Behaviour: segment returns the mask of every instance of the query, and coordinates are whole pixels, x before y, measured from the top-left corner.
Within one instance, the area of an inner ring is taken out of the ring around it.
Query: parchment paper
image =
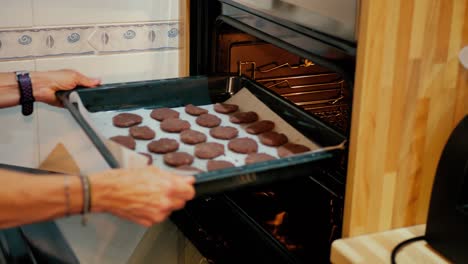
[[[134,113],[143,117],[143,122],[139,125],[146,125],[153,129],[156,133],[155,140],[163,138],[169,138],[176,139],[180,144],[179,151],[187,152],[193,155],[195,146],[191,145],[185,144],[180,141],[180,133],[171,133],[165,132],[160,129],[160,122],[150,117],[151,109],[143,109],[119,111],[105,111],[92,113],[87,111],[83,106],[77,93],[69,98],[80,105],[79,109],[84,117],[87,121],[99,135],[103,141],[109,141],[108,138],[119,135],[129,135],[129,128],[119,128],[114,126],[112,122],[112,117],[121,112]],[[275,123],[275,127],[274,131],[285,134],[289,137],[289,142],[306,145],[313,151],[318,151],[321,147],[317,144],[309,140],[291,126],[247,90],[245,87],[225,102],[239,105],[239,111],[255,111],[259,116],[259,120],[270,120]],[[235,166],[241,166],[245,164],[244,160],[247,155],[233,152],[228,149],[227,145],[230,140],[222,140],[214,138],[209,135],[209,129],[198,125],[195,121],[197,117],[185,113],[184,107],[172,108],[179,112],[181,119],[189,121],[191,125],[191,129],[202,132],[208,137],[207,142],[216,142],[225,145],[225,155],[219,157],[214,160],[224,160],[232,162]],[[276,147],[270,147],[260,143],[258,136],[249,134],[245,131],[245,127],[251,124],[244,125],[234,124],[229,121],[229,115],[216,113],[213,108],[213,105],[198,106],[206,109],[212,114],[214,114],[223,120],[219,126],[231,126],[236,128],[240,131],[238,137],[248,137],[254,139],[259,144],[258,153],[265,153],[278,158]],[[163,160],[163,155],[152,153],[147,150],[147,144],[152,140],[136,140],[136,152],[142,152],[151,154],[153,158],[153,165],[168,170],[174,170],[174,168],[166,165]],[[205,171],[207,160],[195,158],[194,163],[191,165]]]

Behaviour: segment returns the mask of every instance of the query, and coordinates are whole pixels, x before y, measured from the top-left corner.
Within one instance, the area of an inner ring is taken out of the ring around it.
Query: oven
[[[228,1],[199,0],[190,2],[190,75],[215,75],[242,76],[271,91],[297,106],[348,139],[351,119],[354,70],[356,55],[356,28],[358,1],[329,1],[279,0],[264,1],[242,0]],[[188,203],[184,209],[171,215],[171,219],[202,254],[208,263],[328,263],[331,242],[341,236],[347,161],[347,150],[335,157],[309,166],[307,176],[213,195],[202,196]]]

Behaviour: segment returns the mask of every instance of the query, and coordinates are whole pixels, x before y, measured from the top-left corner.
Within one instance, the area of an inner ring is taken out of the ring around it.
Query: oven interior
[[[310,176],[259,187],[196,199],[188,203],[185,209],[173,214],[172,219],[210,263],[328,263],[331,242],[340,237],[341,232],[346,174],[346,152],[342,156],[322,163],[310,169]],[[289,100],[344,135],[348,135],[350,124],[352,86],[338,73],[319,65],[314,62],[244,32],[225,23],[217,23],[213,34],[207,38],[213,42],[206,43],[210,52],[203,58],[207,63],[204,73],[242,75],[253,80]]]

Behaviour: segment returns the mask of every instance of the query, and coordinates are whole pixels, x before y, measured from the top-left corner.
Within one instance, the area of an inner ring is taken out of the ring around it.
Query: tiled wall
[[[186,0],[82,0],[78,1],[66,0],[0,0],[0,72],[20,70],[36,70],[40,71],[67,68],[72,68],[94,77],[100,77],[104,83],[154,79],[176,77],[181,75],[181,58],[185,55],[184,42],[184,19]],[[6,163],[27,166],[37,166],[60,140],[64,136],[71,130],[77,128],[67,111],[37,104],[33,117],[22,117],[19,108],[0,109],[0,122],[4,124],[0,130],[0,163]],[[15,150],[13,154],[5,150]]]

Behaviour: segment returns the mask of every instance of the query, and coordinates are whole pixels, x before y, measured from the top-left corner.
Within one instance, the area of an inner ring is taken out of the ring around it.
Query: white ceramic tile
[[[158,51],[105,55],[82,56],[70,57],[36,59],[37,70],[53,70],[65,68],[75,69],[87,75],[94,77],[98,77],[102,79],[103,83],[109,83],[135,81],[178,77],[179,73],[179,50],[171,50],[167,51]]]
[[[28,27],[33,25],[32,0],[0,0],[0,28],[24,27]]]
[[[78,24],[126,22],[153,21],[177,20],[179,16],[179,0],[84,0],[76,1],[68,0],[33,0],[34,16],[34,23],[36,26],[51,25],[59,25]]]
[[[21,114],[21,107],[18,106],[10,108],[0,109],[0,123],[3,124],[0,130],[0,163],[16,165],[19,166],[34,167],[38,167],[38,162],[37,125],[37,111],[34,111],[33,115],[26,117]],[[18,70],[34,70],[34,61],[21,61],[15,62],[0,62],[0,72],[10,72]]]

